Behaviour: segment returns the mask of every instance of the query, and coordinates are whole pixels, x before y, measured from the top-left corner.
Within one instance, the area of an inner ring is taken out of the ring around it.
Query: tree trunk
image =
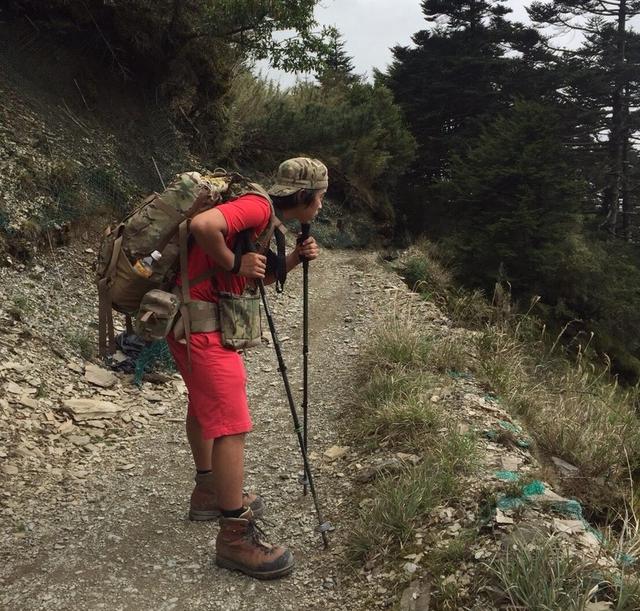
[[[632,228],[631,224],[632,216],[632,205],[630,187],[630,180],[631,166],[629,158],[630,154],[630,122],[629,118],[630,102],[630,84],[625,88],[624,103],[624,126],[623,149],[622,174],[621,188],[622,192],[622,234],[624,239],[629,242],[632,240]]]
[[[625,122],[624,111],[624,74],[626,35],[626,0],[620,0],[619,5],[616,40],[615,84],[612,96],[612,115],[608,150],[609,154],[607,183],[604,194],[604,208],[607,215],[603,225],[611,234],[615,235],[617,228],[621,181],[623,172]]]

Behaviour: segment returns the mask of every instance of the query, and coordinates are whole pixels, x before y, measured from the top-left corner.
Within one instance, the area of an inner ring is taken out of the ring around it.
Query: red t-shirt
[[[228,230],[225,240],[227,246],[233,250],[236,236],[240,232],[250,228],[254,229],[253,239],[257,238],[266,228],[269,222],[271,214],[271,208],[269,202],[264,198],[257,195],[248,194],[230,202],[218,205],[217,209],[222,213],[227,223]],[[222,270],[212,277],[194,286],[190,286],[190,297],[195,300],[217,302],[217,295],[219,291],[241,294],[244,290],[247,282],[246,278]],[[188,274],[190,281],[215,266],[215,262],[206,254],[198,244],[194,242],[189,251],[188,264]],[[181,285],[179,275],[176,284]]]

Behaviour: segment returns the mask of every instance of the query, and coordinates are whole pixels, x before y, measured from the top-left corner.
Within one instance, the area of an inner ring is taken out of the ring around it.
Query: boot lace
[[[254,544],[264,548],[270,550],[274,547],[261,538],[262,537],[266,540],[267,536],[265,532],[254,520],[250,520],[248,525],[246,533],[246,538]]]

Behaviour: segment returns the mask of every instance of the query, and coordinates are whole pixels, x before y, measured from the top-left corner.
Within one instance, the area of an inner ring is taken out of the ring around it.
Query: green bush
[[[360,211],[374,219],[377,231],[391,235],[394,224],[394,211],[390,201],[398,179],[413,157],[415,144],[389,91],[383,85],[371,85],[357,81],[339,82],[332,86],[323,87],[310,83],[301,83],[289,90],[281,90],[262,80],[244,74],[239,76],[228,99],[229,114],[237,134],[231,156],[238,163],[256,165],[269,172],[284,158],[303,154],[321,158],[330,168],[330,199],[343,210],[345,219]],[[359,227],[353,233],[357,235],[365,227]]]

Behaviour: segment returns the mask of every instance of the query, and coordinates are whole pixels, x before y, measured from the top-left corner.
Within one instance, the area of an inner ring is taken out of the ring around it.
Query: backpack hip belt
[[[219,311],[218,305],[214,302],[195,300],[191,300],[186,304],[182,304],[180,310],[180,314],[173,328],[173,334],[175,339],[179,341],[186,338],[186,332],[183,313],[183,309],[187,309],[189,324],[189,333],[208,332],[216,331],[220,329]],[[172,292],[179,298],[181,298],[181,291],[180,287],[175,287]]]

